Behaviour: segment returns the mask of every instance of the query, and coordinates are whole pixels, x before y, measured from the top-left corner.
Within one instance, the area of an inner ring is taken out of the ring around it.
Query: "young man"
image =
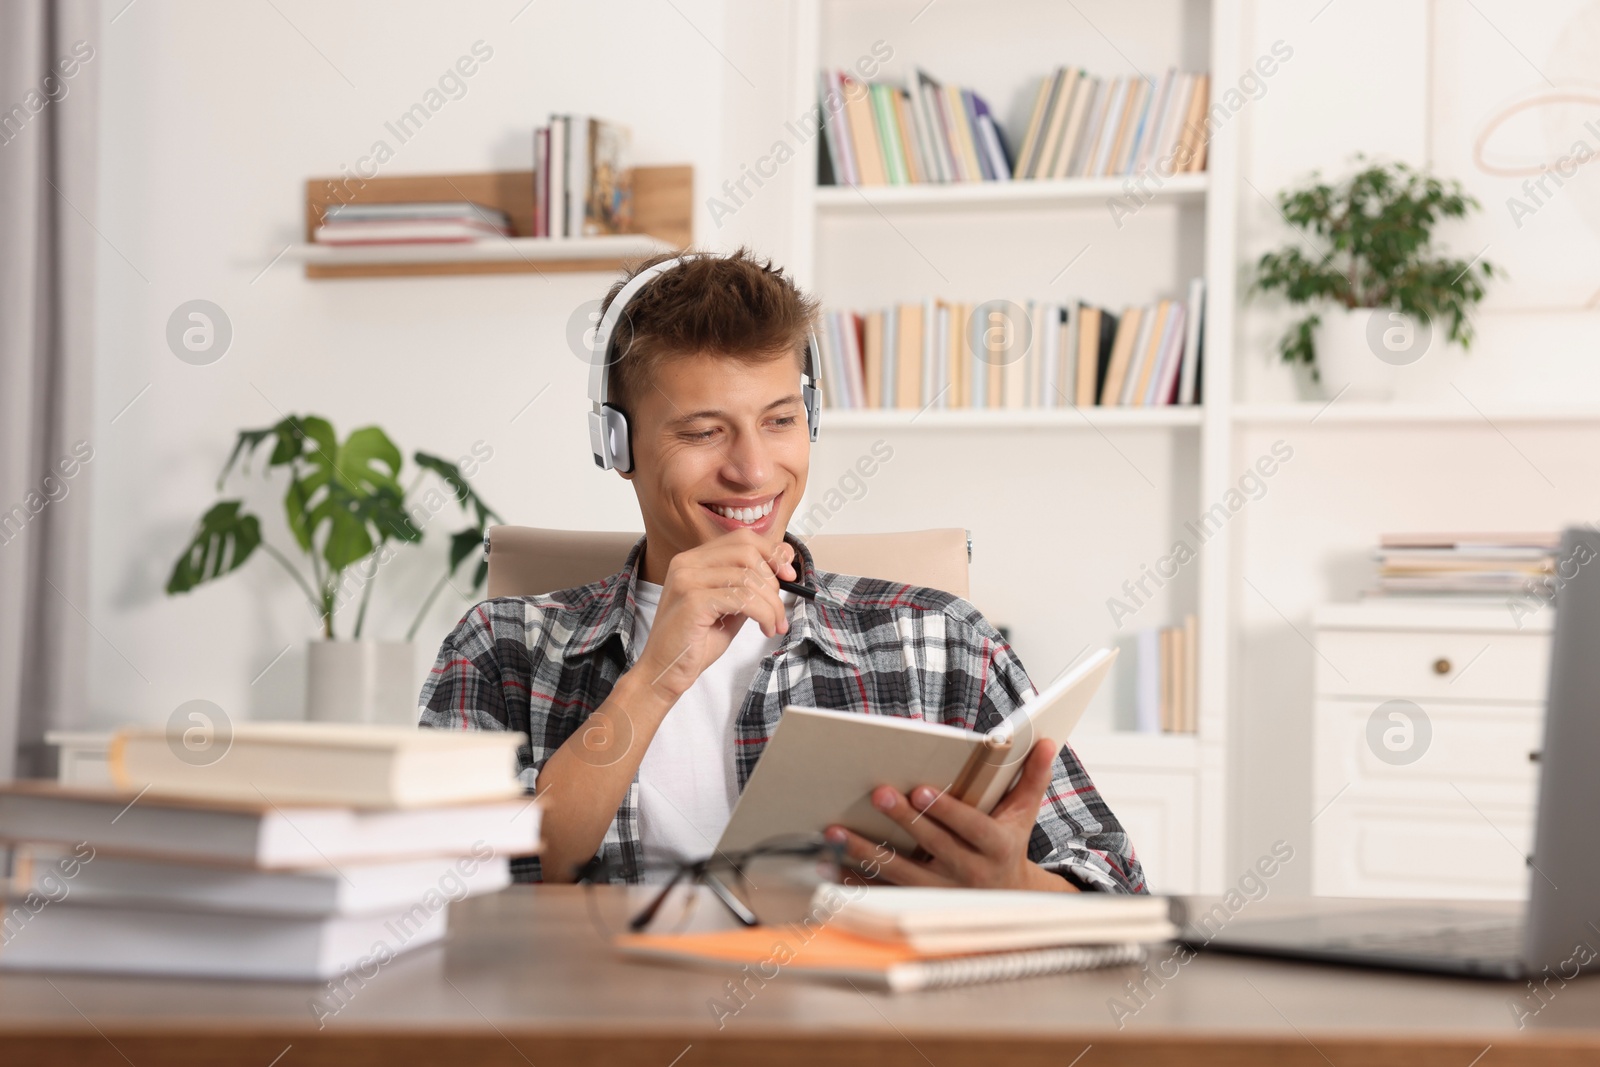
[[[616,359],[607,369],[607,402],[627,414],[632,467],[622,474],[635,489],[645,531],[620,572],[598,583],[541,596],[497,599],[474,606],[445,641],[421,697],[421,726],[445,729],[511,729],[527,735],[519,754],[524,783],[544,801],[542,855],[517,865],[520,880],[569,881],[598,854],[606,878],[639,882],[646,861],[709,856],[784,707],[792,703],[868,714],[909,715],[984,731],[1035,691],[1012,649],[970,603],[941,591],[817,571],[803,543],[784,534],[807,485],[810,440],[801,386],[804,353],[817,308],[782,272],[742,250],[728,256],[692,256],[642,285],[617,320]],[[881,786],[872,801],[916,839],[930,858],[884,857],[878,845],[836,826],[827,831],[855,860],[877,861],[880,878],[901,884],[1143,892],[1143,874],[1127,836],[1070,750],[1042,738],[1025,759],[1021,779],[990,815],[939,793],[939,782],[906,794]],[[656,256],[611,287],[606,308],[638,272],[672,257]],[[779,590],[779,578],[816,588],[813,601]]]

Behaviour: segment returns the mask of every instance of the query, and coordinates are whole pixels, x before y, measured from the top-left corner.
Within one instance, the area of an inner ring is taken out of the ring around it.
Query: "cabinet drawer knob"
[[[1439,675],[1445,675],[1451,672],[1452,664],[1448,658],[1441,657],[1435,660],[1432,666],[1435,673]]]

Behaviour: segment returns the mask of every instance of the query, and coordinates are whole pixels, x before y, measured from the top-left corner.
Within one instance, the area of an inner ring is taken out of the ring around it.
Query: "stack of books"
[[[1142,733],[1197,733],[1198,634],[1196,616],[1186,615],[1183,625],[1141,630],[1137,638],[1136,683],[1136,729]]]
[[[1175,937],[1167,900],[1159,897],[895,887],[819,887],[804,918],[790,924],[705,933],[635,934],[617,938],[617,947],[625,956],[645,961],[770,974],[774,968],[788,974],[894,992],[948,987],[1136,963],[1145,959],[1145,944]]]
[[[455,202],[354,203],[331,205],[313,235],[317,243],[345,246],[369,245],[456,243],[511,236],[511,221],[503,211],[466,201]]]
[[[1014,177],[1021,179],[1056,179],[1203,172],[1207,139],[1205,118],[1209,103],[1209,75],[1168,70],[1158,84],[1136,75],[1105,80],[1092,77],[1081,69],[1062,67],[1040,84],[1018,156]]]
[[[296,723],[263,723],[237,726],[219,759],[201,764],[202,752],[159,730],[127,729],[114,737],[110,758],[116,791],[81,790],[42,781],[0,786],[0,838],[10,844],[0,969],[110,972],[282,980],[325,980],[357,968],[365,972],[444,936],[449,903],[508,886],[511,858],[536,852],[540,809],[515,778],[517,735]]]
[[[534,130],[534,237],[570,238],[632,233],[632,190],[631,133],[628,127],[589,116],[552,114],[549,123]]]
[[[1196,277],[1186,300],[1166,299],[1114,313],[1085,303],[1067,304],[1044,301],[970,303],[935,299],[882,309],[825,312],[819,333],[825,405],[842,409],[942,409],[1192,405],[1200,401],[1200,368],[1203,355],[1204,281]]]
[[[1368,595],[1432,597],[1501,597],[1528,594],[1548,599],[1553,593],[1560,540],[1558,533],[1477,533],[1445,532],[1383,535],[1374,556],[1380,567],[1376,585]]]
[[[1001,129],[985,99],[969,89],[943,85],[919,69],[909,88],[886,82],[864,83],[841,71],[826,71],[822,76],[825,152],[819,152],[819,185],[874,185],[1009,180],[1014,166]]]

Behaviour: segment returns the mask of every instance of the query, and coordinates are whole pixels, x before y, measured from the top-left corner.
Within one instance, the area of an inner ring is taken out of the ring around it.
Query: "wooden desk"
[[[452,1067],[595,1065],[682,1067],[717,1064],[866,1065],[873,1067],[1103,1067],[1120,1064],[1494,1067],[1509,1064],[1589,1064],[1600,1061],[1600,979],[1572,981],[1521,1031],[1508,1005],[1521,986],[1204,955],[1187,964],[1119,1028],[1107,1003],[1141,973],[1130,968],[894,997],[811,983],[779,972],[719,1029],[707,1001],[725,994],[726,975],[625,962],[611,955],[591,923],[580,888],[519,888],[453,907],[448,942],[394,959],[363,985],[352,981],[347,1004],[319,1030],[310,1000],[326,988],[314,985],[12,974],[0,977],[0,1063],[122,1067],[208,1064],[265,1067],[448,1065]],[[618,890],[601,890],[603,907],[619,915],[626,906]]]

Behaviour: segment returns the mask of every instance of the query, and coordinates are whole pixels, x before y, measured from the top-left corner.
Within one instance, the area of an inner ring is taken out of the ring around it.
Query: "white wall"
[[[1493,284],[1476,320],[1479,336],[1470,353],[1437,347],[1398,377],[1398,399],[1464,404],[1456,388],[1481,406],[1502,402],[1600,402],[1600,365],[1588,355],[1600,339],[1600,163],[1580,168],[1578,177],[1519,227],[1511,219],[1505,198],[1520,193],[1521,179],[1488,175],[1472,162],[1478,137],[1490,135],[1493,160],[1536,170],[1581,138],[1600,154],[1600,135],[1581,124],[1600,117],[1595,104],[1563,110],[1542,101],[1558,85],[1593,96],[1597,17],[1582,0],[1558,0],[1534,5],[1497,0],[1467,5],[1431,0],[1256,0],[1246,52],[1254,57],[1281,39],[1295,50],[1261,98],[1246,108],[1239,244],[1242,267],[1294,239],[1270,202],[1280,189],[1304,182],[1315,169],[1332,181],[1349,173],[1353,153],[1434,168],[1441,177],[1462,180],[1482,205],[1465,223],[1446,222],[1437,234],[1453,256],[1471,260],[1479,254],[1511,275]],[[1275,401],[1320,396],[1303,371],[1287,369],[1277,358],[1277,341],[1293,317],[1272,300],[1248,300],[1239,314],[1238,400]],[[1543,276],[1567,280],[1592,300],[1587,309],[1526,292]],[[1571,76],[1576,63],[1569,52],[1585,58],[1582,81]]]
[[[1353,600],[1374,576],[1370,553],[1383,531],[1543,529],[1595,518],[1600,499],[1594,426],[1475,421],[1449,425],[1254,426],[1235,433],[1234,462],[1240,470],[1281,438],[1296,451],[1235,528],[1233,690],[1230,870],[1237,870],[1280,837],[1309,846],[1312,665],[1310,614],[1319,602]],[[1471,99],[1471,82],[1543,85],[1538,70],[1575,5],[1484,2],[1472,6],[1414,0],[1300,0],[1253,4],[1251,55],[1282,38],[1296,49],[1263,98],[1247,109],[1242,169],[1250,184],[1240,191],[1240,258],[1245,265],[1291,238],[1266,199],[1316,169],[1341,177],[1353,152],[1436,167],[1440,175],[1469,181],[1485,207],[1471,222],[1442,230],[1451,252],[1517,266],[1546,254],[1548,270],[1600,283],[1600,259],[1584,252],[1597,238],[1574,213],[1583,190],[1543,210],[1520,231],[1507,226],[1503,199],[1518,183],[1496,183],[1459,166],[1493,111],[1516,100],[1497,88],[1488,99]],[[1470,354],[1436,349],[1402,373],[1397,396],[1471,413],[1463,394],[1480,407],[1527,402],[1591,404],[1600,399],[1599,314],[1577,310],[1539,310],[1519,305],[1495,285],[1477,320],[1480,337]],[[1267,302],[1249,302],[1238,316],[1238,401],[1276,401],[1319,396],[1305,376],[1277,362],[1276,341],[1291,317]],[[1310,860],[1284,868],[1287,888],[1309,890]],[[1524,242],[1548,241],[1537,253]]]
[[[240,718],[299,714],[306,638],[315,625],[288,579],[265,557],[216,585],[173,599],[161,590],[193,523],[216,497],[214,482],[238,429],[268,425],[290,411],[324,413],[342,433],[371,422],[385,427],[407,455],[418,448],[457,457],[481,440],[494,450],[477,485],[508,521],[583,528],[637,528],[632,498],[620,479],[595,472],[584,441],[584,368],[563,341],[569,312],[604,291],[608,274],[570,274],[311,282],[279,250],[300,239],[304,181],[356,163],[380,137],[398,147],[382,174],[529,168],[532,128],[554,111],[588,111],[631,125],[641,162],[694,164],[698,182],[720,184],[733,134],[722,119],[735,75],[721,55],[725,11],[718,0],[579,2],[476,2],[219,4],[145,0],[126,10],[111,0],[97,42],[104,90],[95,504],[92,700],[86,724],[160,720],[185,699],[209,698]],[[446,512],[424,557],[397,560],[382,571],[373,608],[377,636],[397,638],[443,559]],[[233,322],[232,348],[214,366],[192,367],[173,357],[163,337],[174,307],[194,297],[217,302]],[[400,146],[385,128],[480,39],[494,53],[412,140]],[[278,491],[237,475],[229,484],[262,508],[270,540],[287,547]],[[448,591],[419,634],[419,674],[464,604]],[[698,233],[714,233],[700,207]]]

